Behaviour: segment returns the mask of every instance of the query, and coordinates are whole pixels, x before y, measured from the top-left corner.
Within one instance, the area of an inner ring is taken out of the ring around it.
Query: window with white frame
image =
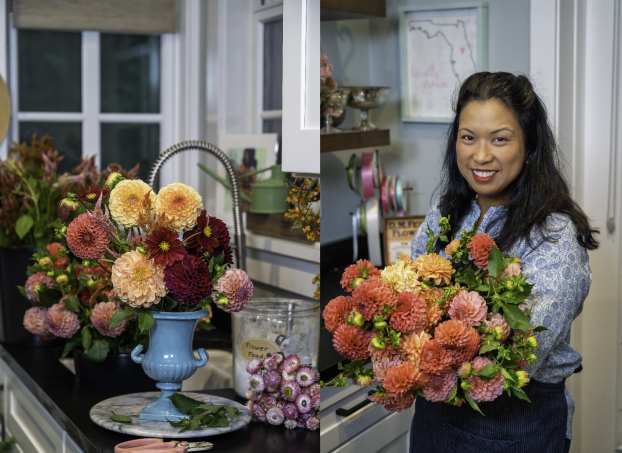
[[[12,138],[16,141],[30,141],[34,133],[51,135],[59,152],[65,157],[61,165],[61,171],[66,171],[78,164],[81,158],[95,155],[97,163],[101,169],[114,162],[128,169],[139,163],[141,179],[146,179],[152,163],[161,151],[161,143],[167,143],[172,121],[167,112],[165,90],[171,88],[172,82],[170,34],[156,35],[113,34],[89,31],[77,32],[36,31],[11,29],[11,88],[13,104]]]
[[[280,147],[282,132],[282,93],[283,71],[283,29],[282,2],[271,2],[267,5],[262,2],[254,11],[255,20],[258,27],[257,32],[258,38],[257,61],[258,69],[255,73],[260,74],[257,81],[259,113],[258,119],[259,123],[257,130],[266,133],[277,133]]]

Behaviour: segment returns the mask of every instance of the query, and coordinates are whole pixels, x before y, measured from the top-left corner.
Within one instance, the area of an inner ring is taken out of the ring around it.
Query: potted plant
[[[31,335],[20,326],[25,310],[30,306],[16,288],[16,282],[23,281],[30,258],[37,248],[42,248],[51,243],[62,222],[67,221],[79,214],[60,207],[59,202],[71,191],[77,191],[78,184],[96,184],[113,170],[108,170],[101,174],[97,169],[93,158],[86,159],[70,173],[59,174],[58,165],[62,159],[55,147],[52,139],[48,134],[39,139],[34,133],[31,143],[14,144],[6,160],[0,162],[0,342],[27,345],[38,345],[42,344],[37,338]]]

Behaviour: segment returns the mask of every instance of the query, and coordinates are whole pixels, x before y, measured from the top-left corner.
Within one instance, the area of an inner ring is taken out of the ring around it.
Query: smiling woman
[[[481,405],[487,419],[471,412],[467,406],[458,407],[417,398],[411,436],[411,453],[431,453],[449,451],[490,451],[559,453],[568,452],[572,435],[573,399],[565,388],[565,379],[581,368],[581,355],[569,345],[571,323],[582,310],[592,279],[587,252],[598,247],[594,229],[581,209],[571,198],[569,189],[559,168],[558,151],[543,104],[527,78],[521,75],[482,72],[471,75],[461,86],[455,108],[456,115],[449,129],[444,160],[442,193],[413,239],[412,254],[413,259],[425,252],[428,226],[438,235],[440,217],[449,217],[451,229],[446,239],[456,238],[476,224],[478,232],[487,232],[502,252],[512,255],[520,262],[522,273],[534,287],[522,307],[529,312],[530,326],[544,325],[548,330],[534,334],[538,345],[534,354],[539,358],[526,368],[531,381],[524,389],[531,402],[514,401],[504,394],[494,401]],[[436,252],[442,254],[446,243],[436,242]]]

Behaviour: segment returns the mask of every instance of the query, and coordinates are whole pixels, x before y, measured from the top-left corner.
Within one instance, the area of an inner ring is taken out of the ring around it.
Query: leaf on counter
[[[132,422],[131,418],[120,414],[117,414],[113,411],[111,411],[112,414],[110,418],[115,421],[121,422],[124,423],[130,423]]]

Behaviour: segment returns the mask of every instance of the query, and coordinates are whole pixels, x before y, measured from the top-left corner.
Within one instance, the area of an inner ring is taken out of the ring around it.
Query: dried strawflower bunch
[[[533,285],[528,284],[520,269],[520,260],[500,252],[492,238],[485,233],[476,233],[476,226],[450,242],[445,235],[449,229],[448,218],[438,221],[442,231],[437,235],[428,227],[427,253],[413,260],[402,253],[397,264],[379,271],[371,263],[361,260],[345,269],[341,283],[350,296],[340,296],[329,302],[324,312],[326,328],[332,333],[335,350],[352,362],[342,367],[343,372],[325,385],[346,386],[346,376],[357,385],[371,385],[373,377],[379,385],[371,400],[391,411],[398,412],[410,408],[418,396],[431,401],[460,405],[466,401],[474,409],[481,412],[477,403],[494,400],[503,392],[529,400],[522,388],[529,380],[523,368],[537,359],[534,352],[538,344],[533,334],[546,328],[529,326],[529,320],[519,307],[529,295]],[[449,258],[436,254],[434,245],[439,238],[446,242],[445,253]],[[373,367],[364,367],[364,361],[371,358]]]
[[[302,428],[313,430],[319,429],[320,391],[318,372],[301,363],[297,355],[286,356],[280,352],[262,359],[253,359],[247,364],[246,371],[250,374],[246,391],[246,396],[249,400],[247,406],[251,412],[253,421],[265,421],[274,425],[284,425],[287,429]]]

